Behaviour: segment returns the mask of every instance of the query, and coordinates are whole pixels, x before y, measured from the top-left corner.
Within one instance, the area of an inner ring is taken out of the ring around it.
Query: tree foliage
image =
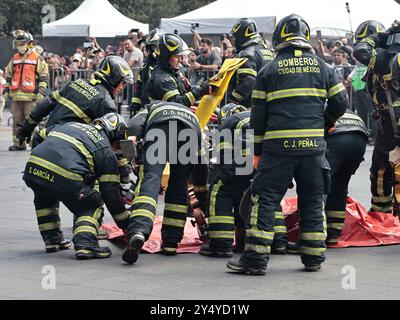
[[[56,20],[60,19],[67,15],[77,8],[84,0],[0,0],[0,34],[5,35],[10,35],[14,29],[23,29],[28,31],[35,35],[41,35],[42,31],[42,20],[43,16],[41,12],[44,5],[50,4],[54,6],[56,10]],[[161,18],[168,18],[176,16],[213,2],[213,0],[199,0],[195,1],[173,0],[109,0],[121,13],[135,20],[145,23],[149,23],[151,28],[158,26]]]

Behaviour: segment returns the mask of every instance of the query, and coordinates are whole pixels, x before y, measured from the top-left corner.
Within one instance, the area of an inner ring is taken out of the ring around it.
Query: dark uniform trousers
[[[241,258],[243,262],[258,267],[265,267],[269,259],[270,247],[274,238],[274,230],[276,213],[293,177],[297,183],[298,209],[300,217],[300,250],[302,263],[306,265],[322,263],[325,259],[324,253],[326,249],[325,241],[326,237],[326,223],[323,211],[324,179],[325,171],[329,170],[324,154],[305,156],[281,156],[264,151],[259,166],[252,184],[252,212],[246,223],[246,240],[245,251]]]
[[[388,213],[392,213],[393,205],[392,203],[393,199],[392,191],[393,189],[394,177],[393,169],[389,161],[389,152],[395,147],[394,142],[394,135],[388,109],[380,112],[380,119],[378,119],[378,130],[372,157],[372,162],[370,170],[371,194],[372,192],[371,207],[371,211],[383,212]],[[400,108],[394,108],[396,116],[396,122],[399,118],[400,114]]]
[[[357,132],[348,132],[327,137],[328,149],[326,156],[331,168],[331,185],[330,192],[327,198],[325,210],[327,219],[327,244],[336,242],[342,231],[344,225],[346,206],[346,200],[348,193],[348,185],[351,177],[356,171],[363,160],[367,142],[366,137]]]
[[[103,204],[100,193],[88,186],[84,186],[81,192],[87,195],[82,199],[77,199],[80,193],[76,193],[75,195],[52,189],[46,188],[33,182],[27,180],[26,183],[34,191],[34,202],[40,233],[48,249],[60,243],[63,239],[63,235],[60,226],[59,206],[60,200],[75,216],[73,231],[73,240],[76,252],[83,250],[89,250],[94,247],[98,247],[97,235],[99,226],[99,220],[103,213]]]
[[[243,227],[246,225],[239,215],[239,205],[244,193],[249,186],[251,177],[249,176],[246,178],[242,176],[238,177],[232,177],[227,181],[219,175],[217,175],[214,180],[216,180],[210,185],[209,194],[209,218],[208,218],[210,242],[210,246],[225,249],[231,249],[232,247],[234,236],[234,226]]]
[[[190,168],[189,164],[180,164],[178,159],[178,164],[170,164],[170,174],[167,189],[165,195],[165,201],[164,214],[162,228],[162,237],[164,250],[168,250],[175,251],[178,243],[182,240],[185,226],[188,208],[188,183]],[[150,235],[156,214],[158,196],[162,179],[162,175],[166,165],[166,162],[153,164],[149,163],[149,159],[145,156],[142,164],[140,175],[140,181],[136,190],[136,195],[131,208],[128,233],[143,232],[147,240]],[[157,124],[157,129],[163,130],[167,138],[165,150],[168,162],[169,154],[172,145],[177,145],[177,150],[187,142],[169,141],[169,125],[167,121],[166,123]],[[146,142],[144,149],[145,154],[155,142]],[[178,122],[178,130],[183,129],[183,125]]]

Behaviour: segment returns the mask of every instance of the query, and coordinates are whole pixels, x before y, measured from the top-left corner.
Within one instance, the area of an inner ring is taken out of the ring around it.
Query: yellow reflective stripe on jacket
[[[309,88],[291,88],[293,89],[288,89],[280,90],[268,93],[267,94],[267,99],[266,97],[267,102],[268,102],[279,99],[286,98],[304,96],[310,96],[326,98],[327,96],[327,92],[325,89]]]
[[[180,213],[184,213],[186,214],[188,210],[188,206],[186,205],[182,205],[166,203],[165,204],[164,210],[166,211],[170,211]]]
[[[256,99],[265,100],[266,100],[267,96],[267,92],[265,91],[253,90],[252,94],[252,98]]]
[[[154,220],[155,214],[149,210],[142,209],[138,209],[130,212],[129,217],[131,218],[141,216],[149,218],[152,220]]]
[[[270,252],[270,246],[266,246],[250,244],[245,244],[245,251],[252,251],[263,254],[269,254]]]
[[[54,99],[61,104],[71,110],[74,114],[87,123],[89,123],[93,120],[85,114],[78,106],[71,101],[61,96],[58,91],[54,91],[52,95],[53,95]]]
[[[59,209],[57,208],[48,208],[44,209],[36,210],[36,215],[38,218],[53,215],[58,215],[59,213]]]
[[[175,96],[180,94],[179,90],[175,89],[177,90],[168,91],[170,92],[165,93],[162,99],[163,101],[167,101],[171,98]]]
[[[246,232],[246,237],[253,237],[265,239],[269,240],[273,240],[274,236],[274,232],[267,232],[263,230],[255,229],[247,229]]]
[[[300,248],[300,253],[303,254],[317,256],[322,256],[324,253],[326,249],[327,248],[314,248],[302,246]]]
[[[144,203],[152,205],[155,209],[157,206],[157,202],[153,198],[146,196],[137,196],[139,197],[135,197],[132,203],[132,205],[135,204]]]
[[[107,174],[100,176],[98,179],[99,182],[111,182],[120,183],[120,176],[118,175],[110,174]]]
[[[71,136],[69,136],[63,133],[55,131],[51,131],[49,135],[49,136],[58,138],[68,142],[75,146],[85,157],[89,165],[91,171],[94,172],[94,161],[92,155],[88,149],[86,148],[82,142],[78,140]]]
[[[345,211],[326,211],[326,214],[328,218],[343,218],[344,220],[345,216]]]
[[[186,223],[186,220],[180,220],[178,219],[166,218],[164,216],[162,224],[165,225],[177,227],[181,228],[185,228],[184,227]]]
[[[326,239],[327,234],[325,233],[316,233],[318,232],[312,233],[313,232],[308,233],[304,232],[306,233],[300,233],[300,240],[317,241],[325,241]]]
[[[129,213],[128,211],[124,211],[124,212],[117,214],[112,215],[112,216],[114,220],[114,221],[118,222],[123,221],[129,218]]]
[[[166,105],[158,108],[156,110],[152,111],[147,121],[148,124],[152,118],[157,114],[162,111],[171,109],[171,106]],[[180,108],[178,112],[186,113],[186,114],[190,115],[190,117],[195,119],[196,123],[199,124],[197,116],[189,109],[186,109],[188,110],[182,108],[181,110]]]
[[[189,99],[189,100],[192,105],[194,105],[196,103],[196,99],[193,94],[192,92],[189,92],[184,95]]]
[[[31,155],[28,161],[35,164],[45,168],[58,174],[68,179],[76,181],[83,181],[83,177],[78,174],[74,173],[63,168],[59,166],[41,158],[33,155]]]
[[[236,126],[235,131],[235,136],[237,133],[237,135],[241,134],[241,129],[242,131],[243,126],[248,125],[249,125],[250,121],[250,118],[246,118],[241,120],[240,120]]]
[[[234,236],[234,231],[209,231],[209,234],[210,238],[217,239],[232,239]]]
[[[264,140],[276,139],[287,138],[311,137],[323,137],[324,135],[324,130],[322,129],[300,129],[296,130],[284,130],[268,131],[265,133]]]
[[[60,222],[50,222],[52,223],[48,223],[40,224],[39,226],[39,230],[42,231],[46,231],[55,230],[60,228]]]
[[[208,223],[211,224],[234,224],[234,217],[230,216],[210,216],[208,219]]]
[[[235,90],[233,91],[232,92],[232,96],[234,97],[239,101],[245,100],[243,99],[245,98],[241,95]]]
[[[328,98],[330,98],[335,95],[345,90],[346,90],[346,89],[342,83],[340,83],[336,85],[329,89],[328,94]]]
[[[257,71],[254,70],[250,68],[242,68],[237,70],[237,75],[244,74],[249,74],[254,76],[257,77]]]
[[[264,137],[263,135],[259,136],[254,135],[256,136],[253,137],[254,143],[258,144],[256,143],[262,143],[264,138]]]

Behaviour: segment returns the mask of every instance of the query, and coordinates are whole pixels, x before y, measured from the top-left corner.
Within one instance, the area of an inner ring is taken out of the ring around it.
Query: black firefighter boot
[[[259,266],[251,265],[246,262],[242,258],[242,256],[238,256],[228,261],[227,266],[227,268],[235,272],[240,274],[253,275],[265,275],[266,273],[266,266],[263,267]]]
[[[137,261],[139,254],[140,249],[143,247],[145,241],[145,237],[143,233],[141,232],[135,232],[137,233],[133,233],[130,237],[128,236],[129,239],[127,248],[124,251],[122,256],[122,260],[127,263],[129,264],[133,264]]]
[[[70,239],[66,238],[64,238],[63,233],[60,231],[55,232],[57,233],[48,234],[44,236],[45,246],[46,253],[52,253],[57,252],[63,250],[68,250],[72,245],[72,243]]]

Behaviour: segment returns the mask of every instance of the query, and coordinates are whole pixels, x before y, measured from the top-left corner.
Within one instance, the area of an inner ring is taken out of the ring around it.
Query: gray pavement
[[[179,300],[184,299],[207,300],[222,299],[226,300],[305,299],[400,299],[400,245],[369,248],[328,249],[327,258],[321,271],[316,273],[306,273],[301,271],[302,265],[298,256],[290,255],[272,256],[268,268],[268,274],[263,277],[243,276],[229,273],[225,267],[227,259],[213,259],[194,254],[182,254],[170,258],[159,254],[142,254],[134,266],[123,265],[121,258],[122,250],[107,242],[101,244],[111,246],[113,253],[112,257],[104,260],[76,261],[71,250],[50,254],[44,253],[42,240],[38,231],[32,200],[34,195],[24,184],[21,177],[29,152],[12,153],[7,151],[11,138],[11,132],[4,119],[0,131],[0,201],[0,299],[96,299]],[[367,207],[369,199],[369,169],[372,147],[367,147],[366,160],[350,183],[350,194]],[[72,216],[65,208],[61,208],[62,225],[67,236],[71,236]],[[53,273],[47,273],[47,265],[55,268],[55,289],[51,286],[52,282],[47,280]],[[112,222],[108,216],[105,222]]]

